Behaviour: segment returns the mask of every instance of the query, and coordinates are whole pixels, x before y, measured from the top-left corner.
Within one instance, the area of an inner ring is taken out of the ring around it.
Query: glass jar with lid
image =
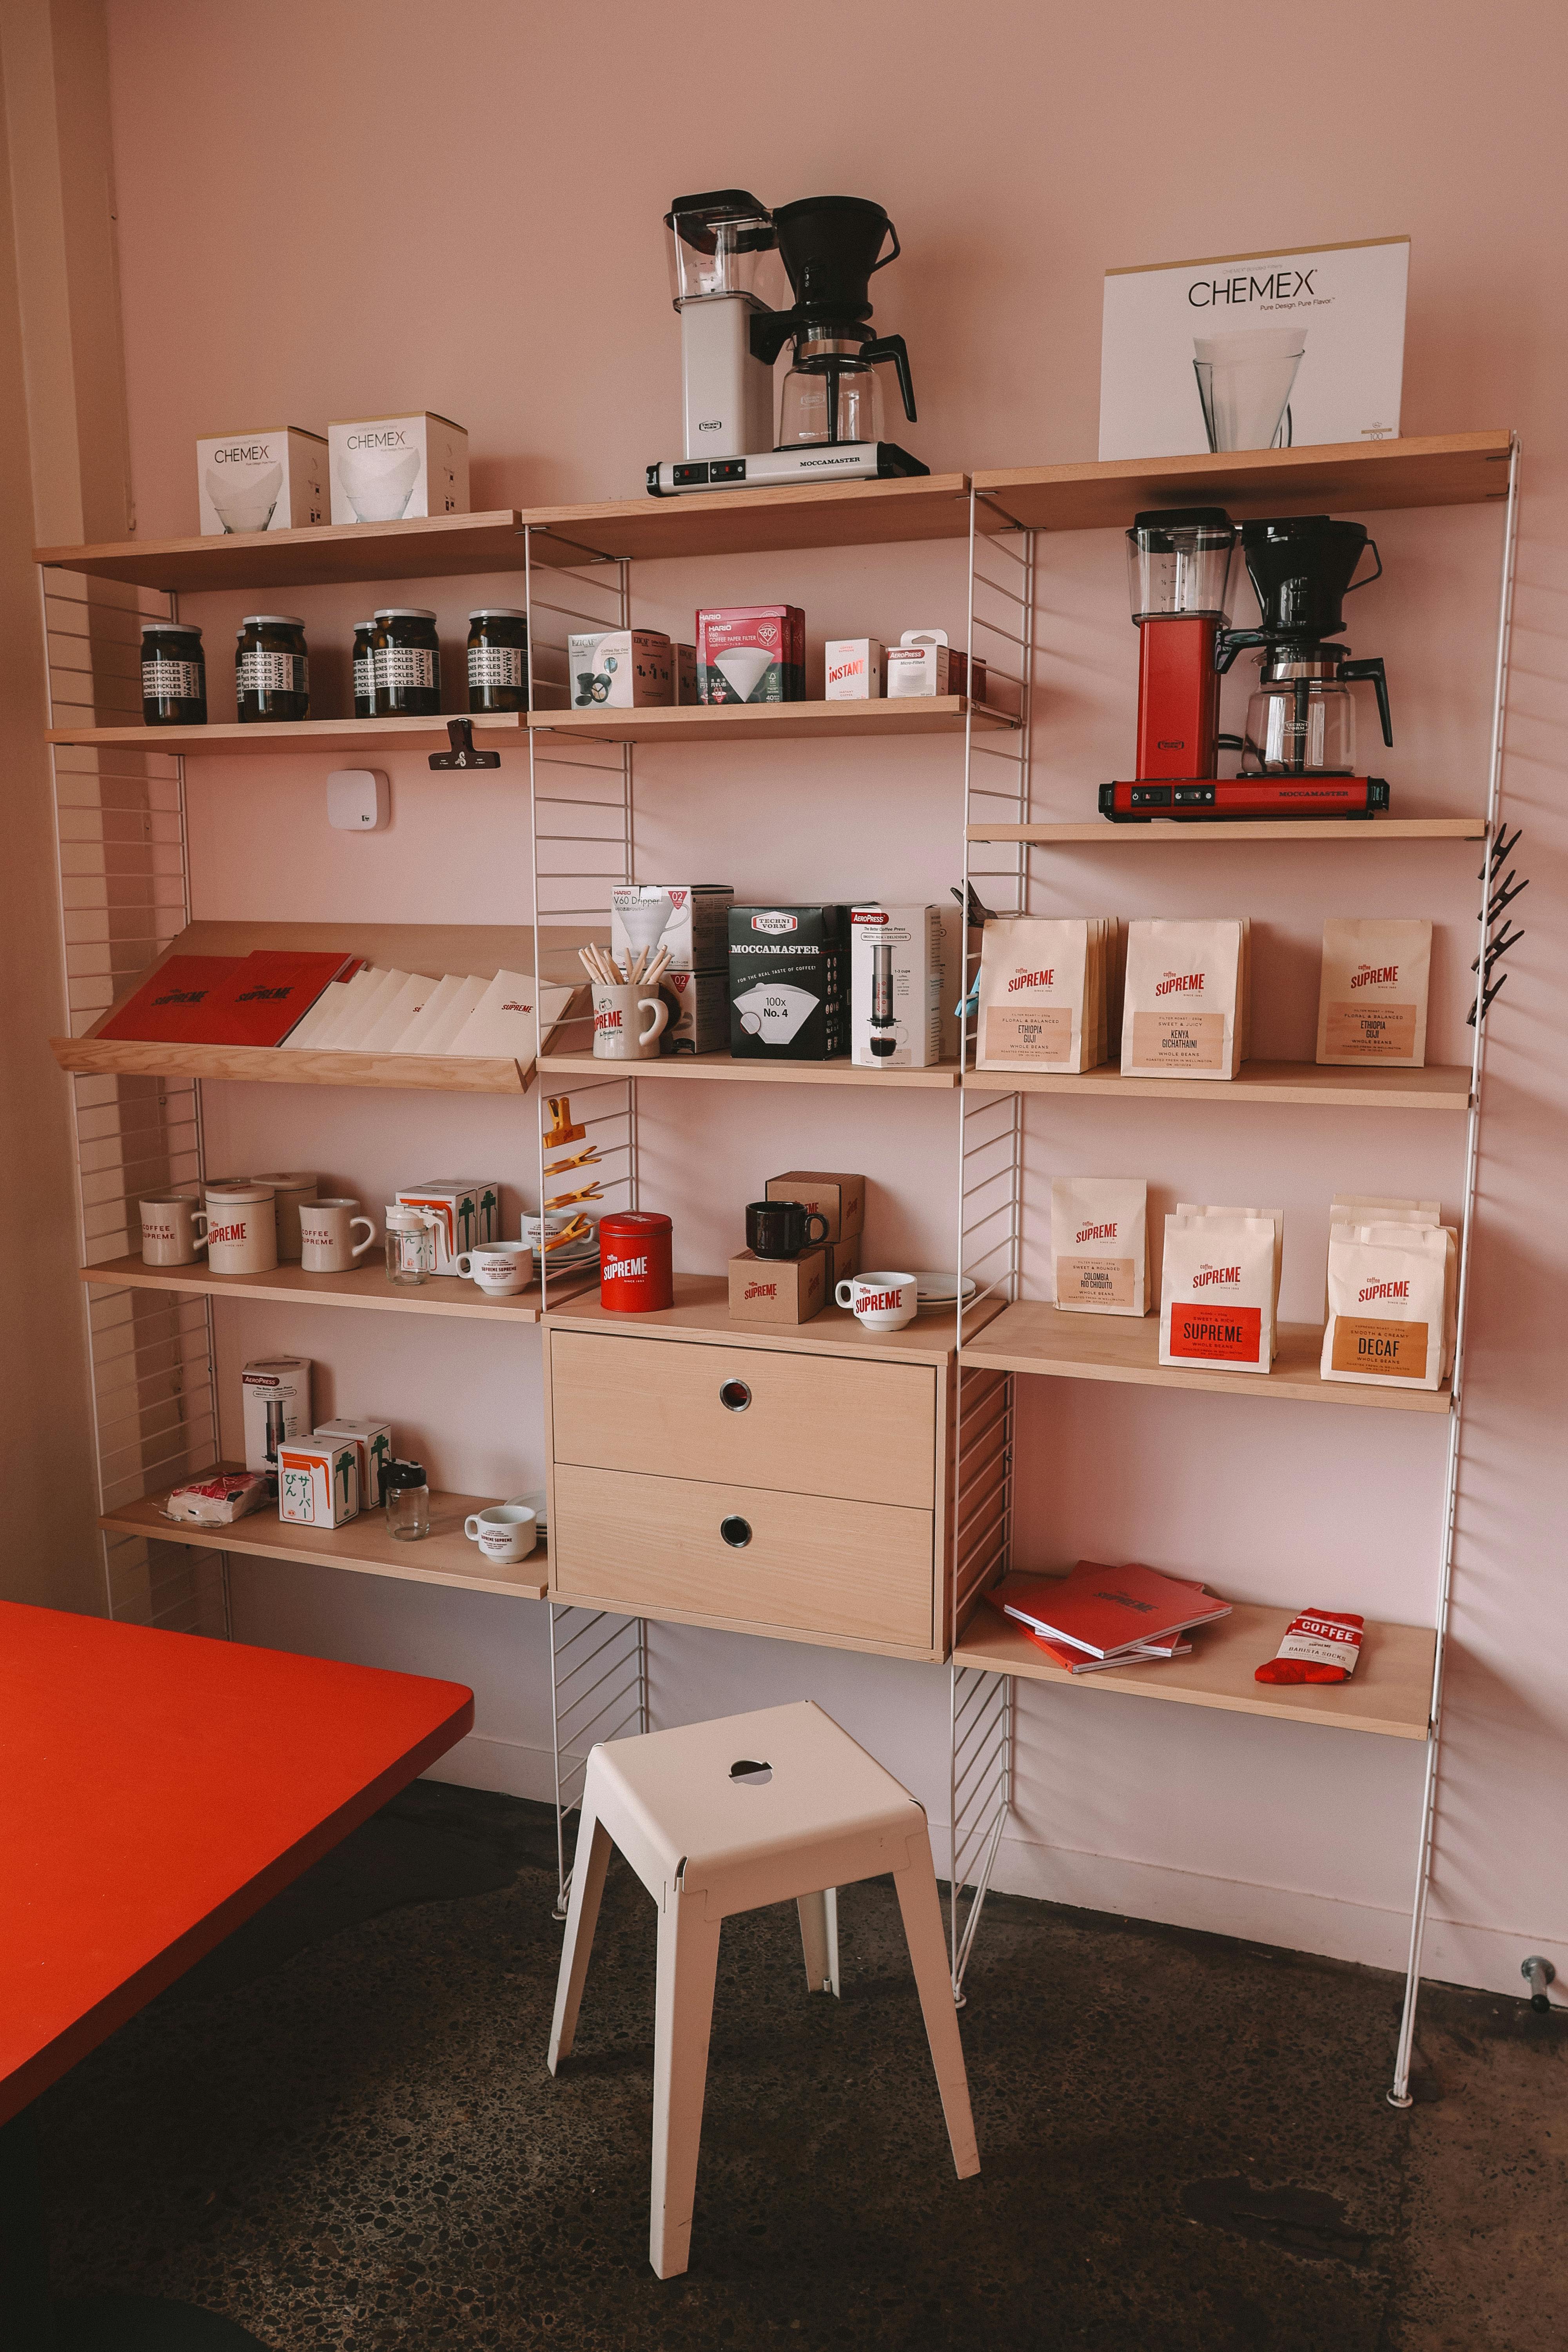
[[[528,708],[528,636],[526,614],[514,608],[481,608],[470,613],[467,654],[468,708],[471,713],[521,711]]]
[[[372,645],[375,716],[435,716],[440,712],[440,655],[435,612],[423,608],[381,608],[376,614]]]
[[[373,646],[375,625],[372,619],[354,624],[352,658],[353,667],[353,717],[367,718],[374,714],[374,663]]]
[[[396,1540],[417,1540],[428,1535],[430,1527],[430,1495],[426,1469],[416,1462],[393,1459],[383,1463],[381,1480],[389,1534]]]
[[[309,716],[309,666],[303,620],[297,616],[259,614],[246,616],[237,635],[236,670],[237,717],[242,721],[301,721]]]
[[[434,1212],[399,1203],[389,1204],[384,1211],[386,1274],[389,1283],[407,1286],[420,1286],[434,1275],[436,1263],[436,1217]]]
[[[205,724],[207,718],[205,659],[199,626],[170,621],[143,623],[142,629],[141,665],[144,722],[149,726]]]

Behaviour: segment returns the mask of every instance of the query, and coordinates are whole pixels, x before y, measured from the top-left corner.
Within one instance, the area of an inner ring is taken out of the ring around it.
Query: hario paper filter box
[[[693,972],[668,968],[657,984],[669,1009],[669,1019],[661,1039],[661,1054],[687,1055],[722,1051],[728,1047],[730,1034],[728,977],[725,971]]]
[[[323,437],[291,427],[198,439],[197,446],[199,525],[201,535],[256,532],[324,524],[329,520],[328,445]]]
[[[689,972],[721,971],[726,965],[728,913],[734,896],[732,885],[648,884],[620,887],[612,891],[612,951],[619,961],[647,946],[651,951],[668,950],[673,969]]]
[[[331,522],[337,524],[464,514],[470,510],[467,429],[432,412],[330,423]]]

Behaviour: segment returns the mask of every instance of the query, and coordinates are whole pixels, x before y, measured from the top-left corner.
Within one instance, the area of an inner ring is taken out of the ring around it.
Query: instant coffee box
[[[1432,924],[1427,919],[1330,919],[1324,924],[1316,1057],[1319,1066],[1425,1067]]]
[[[731,1052],[736,1057],[824,1060],[844,1054],[849,1042],[848,986],[846,908],[835,904],[795,907],[733,906],[728,915],[728,942]]]

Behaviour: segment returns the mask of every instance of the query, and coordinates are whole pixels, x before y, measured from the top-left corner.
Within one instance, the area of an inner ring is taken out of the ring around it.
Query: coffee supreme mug
[[[668,1006],[658,993],[635,984],[595,984],[594,991],[594,1053],[596,1057],[632,1060],[658,1057],[659,1038],[668,1021]]]
[[[827,1239],[828,1221],[799,1202],[765,1200],[748,1204],[745,1213],[747,1247],[759,1260],[794,1260],[805,1250]]]
[[[838,1306],[851,1309],[865,1330],[871,1332],[889,1332],[903,1327],[914,1319],[918,1310],[918,1282],[914,1274],[896,1272],[875,1272],[839,1281],[834,1293]]]
[[[521,1560],[533,1550],[537,1537],[537,1517],[533,1508],[518,1505],[497,1505],[468,1516],[464,1522],[465,1536],[478,1543],[485,1559],[500,1563]]]
[[[333,1197],[302,1203],[297,1213],[301,1239],[301,1265],[304,1271],[337,1272],[349,1270],[373,1246],[377,1235],[374,1221],[363,1213],[358,1198]],[[363,1226],[365,1238],[356,1244],[353,1239],[354,1229]]]
[[[207,1213],[190,1198],[177,1195],[163,1199],[142,1199],[140,1203],[142,1260],[147,1265],[166,1265],[190,1264],[207,1244]]]
[[[277,1225],[273,1190],[269,1184],[232,1182],[225,1185],[208,1185],[205,1195],[209,1268],[217,1275],[240,1275],[270,1271],[279,1264]]]
[[[455,1261],[458,1276],[473,1280],[480,1290],[493,1297],[511,1295],[527,1286],[532,1273],[532,1244],[527,1240],[482,1244],[458,1255]]]
[[[251,1180],[258,1184],[271,1186],[274,1195],[279,1261],[297,1262],[301,1260],[302,1244],[300,1213],[303,1206],[317,1200],[318,1181],[316,1174],[307,1171],[261,1172]]]

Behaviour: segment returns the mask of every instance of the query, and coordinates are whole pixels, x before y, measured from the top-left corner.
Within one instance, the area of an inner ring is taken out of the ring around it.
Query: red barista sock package
[[[1362,1615],[1309,1611],[1296,1616],[1287,1628],[1275,1658],[1255,1669],[1255,1680],[1269,1685],[1332,1684],[1347,1681],[1355,1669],[1365,1622]]]

